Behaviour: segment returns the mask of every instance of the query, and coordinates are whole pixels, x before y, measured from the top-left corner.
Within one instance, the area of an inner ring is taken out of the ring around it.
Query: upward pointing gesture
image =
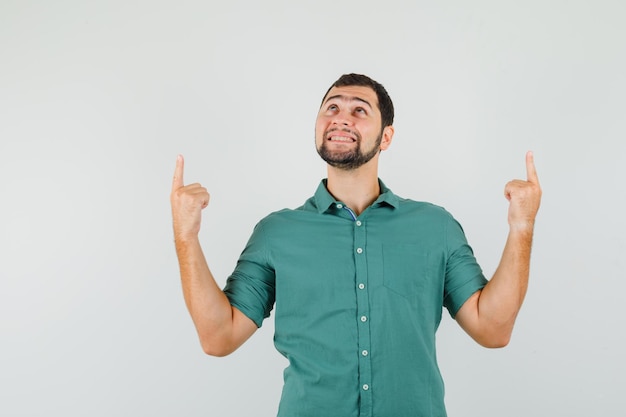
[[[527,180],[522,180],[516,179],[507,183],[504,190],[505,196],[510,203],[509,207],[508,218],[509,225],[513,229],[522,229],[533,228],[536,215],[539,208],[542,192],[534,163],[534,158],[533,153],[529,151],[526,155],[526,162]]]
[[[184,158],[180,154],[176,161],[176,165],[174,174],[170,199],[171,201],[174,231],[175,239],[186,239],[196,237],[199,233],[201,221],[201,210],[208,206],[210,196],[207,190],[198,183],[195,183],[185,186],[183,181],[184,167]]]
[[[184,172],[184,159],[182,155],[178,155],[177,157],[174,175],[173,178],[172,191],[173,191],[184,186],[183,178]]]

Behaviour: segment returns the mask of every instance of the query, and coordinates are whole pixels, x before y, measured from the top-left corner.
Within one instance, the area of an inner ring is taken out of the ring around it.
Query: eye
[[[367,112],[365,108],[361,107],[356,107],[354,111],[356,114],[365,115],[367,114]]]
[[[331,104],[328,106],[328,110],[331,111],[336,111],[338,108],[336,104]]]

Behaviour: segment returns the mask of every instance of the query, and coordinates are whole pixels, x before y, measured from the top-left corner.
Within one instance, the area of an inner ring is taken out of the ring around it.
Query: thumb
[[[183,180],[184,166],[184,159],[182,155],[178,155],[177,157],[175,170],[173,178],[172,189],[173,190],[180,188],[184,186]]]

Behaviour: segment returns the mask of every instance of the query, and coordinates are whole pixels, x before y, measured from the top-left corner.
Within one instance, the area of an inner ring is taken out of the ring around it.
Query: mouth
[[[350,137],[340,136],[331,136],[327,138],[327,140],[332,142],[351,143],[356,142],[356,140]]]
[[[333,142],[348,143],[353,143],[357,141],[357,136],[351,132],[342,130],[333,130],[326,132],[325,136],[327,141]]]

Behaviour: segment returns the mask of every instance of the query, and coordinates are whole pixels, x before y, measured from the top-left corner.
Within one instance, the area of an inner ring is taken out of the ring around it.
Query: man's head
[[[376,93],[378,110],[380,111],[382,127],[390,126],[393,125],[394,115],[394,107],[391,99],[383,85],[365,75],[352,73],[350,74],[344,74],[330,86],[323,98],[322,103],[325,101],[329,93],[333,87],[362,86],[371,88]]]
[[[316,145],[318,153],[330,166],[345,170],[354,170],[369,162],[390,145],[393,134],[393,105],[389,96],[383,86],[366,76],[357,74],[347,74],[339,78],[327,91],[322,101],[316,123]]]

